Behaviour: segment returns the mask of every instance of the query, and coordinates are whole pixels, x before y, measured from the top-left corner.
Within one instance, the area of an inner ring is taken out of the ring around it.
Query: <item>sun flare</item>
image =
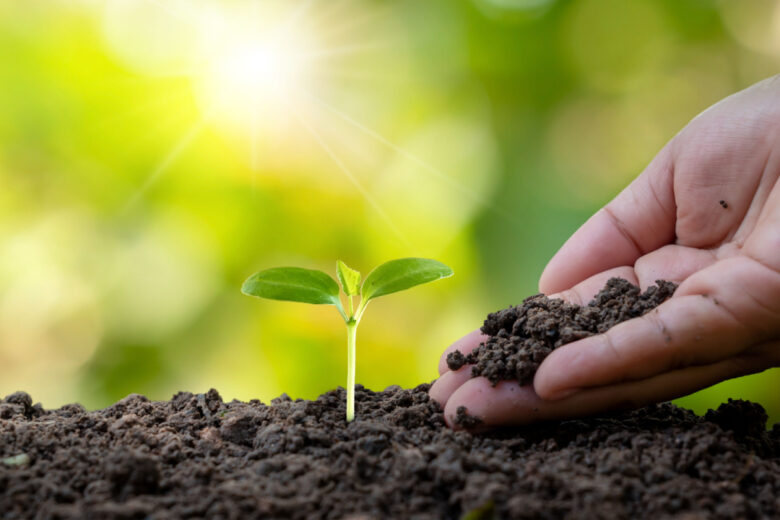
[[[295,70],[294,57],[278,46],[253,44],[238,49],[217,66],[214,72],[217,81],[224,86],[226,90],[240,93],[244,91],[254,94],[264,92],[278,95],[293,80]]]
[[[298,85],[304,76],[303,58],[304,50],[290,41],[243,40],[228,44],[211,58],[201,74],[195,80],[197,96],[205,112],[219,120],[224,120],[245,130],[259,121],[271,123],[288,116],[291,101],[295,94]]]
[[[487,206],[484,197],[374,129],[372,120],[380,120],[397,100],[394,86],[401,85],[412,59],[404,38],[405,27],[389,6],[364,7],[353,0],[282,0],[223,2],[212,0],[194,3],[183,0],[137,2],[130,0],[118,0],[107,5],[106,39],[119,59],[129,67],[148,75],[186,78],[190,89],[187,101],[194,100],[198,117],[152,170],[125,207],[130,211],[188,149],[209,132],[209,138],[219,135],[249,167],[237,173],[255,185],[260,176],[275,176],[282,172],[305,176],[318,169],[323,158],[330,164],[330,173],[339,174],[349,182],[400,245],[413,246],[404,230],[395,222],[399,217],[386,210],[380,194],[371,185],[382,180],[372,173],[386,167],[388,152],[398,157],[408,175],[430,177],[435,183],[445,183],[474,204]],[[130,28],[126,20],[140,22]]]

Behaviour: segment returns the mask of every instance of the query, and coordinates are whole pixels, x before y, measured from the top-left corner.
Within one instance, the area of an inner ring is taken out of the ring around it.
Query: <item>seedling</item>
[[[269,299],[335,306],[346,324],[348,353],[347,400],[346,418],[348,422],[354,420],[354,403],[356,336],[357,328],[370,300],[426,283],[451,276],[454,272],[449,267],[435,260],[420,258],[404,258],[387,262],[374,269],[361,284],[361,274],[341,261],[337,261],[337,276],[346,299],[346,311],[341,299],[339,286],[332,277],[321,271],[295,267],[280,267],[263,270],[250,276],[242,286],[242,292],[247,295]],[[361,298],[356,307],[352,299],[357,296]]]

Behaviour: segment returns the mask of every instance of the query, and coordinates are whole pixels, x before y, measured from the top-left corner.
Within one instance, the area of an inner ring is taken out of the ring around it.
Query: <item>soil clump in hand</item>
[[[589,304],[583,306],[566,302],[561,299],[551,299],[540,293],[525,299],[521,304],[489,314],[481,329],[489,338],[467,355],[455,350],[448,355],[447,362],[450,369],[457,370],[466,365],[472,365],[471,372],[472,377],[485,377],[494,385],[506,380],[516,381],[522,385],[531,384],[537,369],[544,359],[555,349],[565,344],[587,337],[603,333],[616,324],[642,315],[652,310],[672,296],[677,286],[672,282],[660,280],[642,293],[638,287],[623,279],[613,277]]]

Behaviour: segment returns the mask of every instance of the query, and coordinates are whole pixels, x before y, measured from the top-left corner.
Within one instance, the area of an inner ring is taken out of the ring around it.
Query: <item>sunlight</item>
[[[189,128],[168,153],[158,164],[147,177],[143,184],[137,189],[126,203],[122,211],[125,214],[132,210],[139,202],[147,191],[149,190],[201,133],[206,123],[205,119],[200,119]]]
[[[287,115],[290,91],[293,86],[302,80],[304,72],[301,65],[302,50],[291,41],[271,39],[267,41],[257,40],[241,41],[229,43],[212,58],[196,82],[196,91],[200,101],[207,110],[213,108],[216,117],[244,130],[250,129],[256,117],[272,123]]]
[[[392,219],[371,194],[360,182],[343,161],[329,145],[325,142],[320,133],[299,114],[295,114],[298,121],[302,127],[306,130],[352,184],[355,188],[376,212],[402,244],[408,248],[412,248],[413,246],[405,235],[397,226]]]
[[[403,40],[385,38],[375,28],[377,21],[389,16],[388,8],[360,9],[350,1],[321,3],[314,0],[298,0],[294,2],[241,2],[229,5],[208,2],[204,4],[175,3],[156,15],[196,35],[186,48],[191,54],[179,62],[191,64],[187,73],[198,108],[204,115],[201,122],[183,136],[150,174],[128,202],[127,208],[133,207],[193,142],[204,126],[213,126],[232,141],[247,149],[249,170],[253,186],[259,172],[285,149],[297,153],[315,144],[350,182],[398,240],[408,248],[409,240],[347,162],[316,125],[329,124],[314,117],[324,109],[347,122],[353,129],[342,129],[348,138],[355,130],[372,138],[424,171],[470,198],[477,198],[482,206],[487,206],[471,189],[385,138],[380,133],[320,99],[319,95],[350,92],[332,77],[334,72],[366,73],[365,66],[398,54],[403,47]],[[120,20],[130,15],[125,10],[116,10],[112,19]],[[156,1],[148,0],[145,8],[160,8]],[[384,70],[393,78],[398,70],[389,67]],[[337,20],[333,13],[341,13],[343,20]]]
[[[481,195],[472,188],[464,184],[453,177],[445,173],[398,145],[389,140],[382,135],[356,120],[352,117],[309,92],[304,91],[303,94],[330,113],[345,121],[350,125],[387,147],[403,158],[420,167],[422,171],[426,172],[478,204],[482,209],[490,212],[515,225],[522,225],[510,213],[498,206],[486,196]]]
[[[215,75],[217,82],[221,84],[225,90],[247,94],[277,93],[283,91],[294,75],[294,58],[277,46],[250,45],[245,48],[238,49],[236,53],[217,64]]]

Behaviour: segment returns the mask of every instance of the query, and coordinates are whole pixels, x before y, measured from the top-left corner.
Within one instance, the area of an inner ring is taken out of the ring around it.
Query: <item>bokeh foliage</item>
[[[330,50],[313,62],[304,87],[316,97],[293,97],[289,111],[269,103],[260,106],[262,124],[250,131],[204,109],[195,78],[204,70],[193,38],[193,9],[235,10],[245,25],[274,23],[251,9],[262,2],[188,2],[177,0],[33,0],[0,4],[0,395],[24,388],[49,407],[76,400],[97,408],[135,391],[161,400],[182,389],[201,391],[214,386],[227,398],[268,400],[282,392],[308,399],[345,381],[344,329],[333,309],[254,301],[239,294],[247,274],[275,265],[298,265],[333,272],[337,257],[363,271],[393,257],[421,256],[439,259],[455,268],[455,278],[375,304],[361,329],[357,380],[373,388],[431,381],[443,346],[479,325],[486,313],[536,292],[536,281],[545,263],[570,233],[641,171],[659,148],[697,113],[719,99],[776,72],[780,53],[778,2],[726,0],[427,0],[290,2],[307,39]],[[730,396],[758,400],[780,421],[780,379],[776,370],[724,383],[680,401],[700,412]]]

